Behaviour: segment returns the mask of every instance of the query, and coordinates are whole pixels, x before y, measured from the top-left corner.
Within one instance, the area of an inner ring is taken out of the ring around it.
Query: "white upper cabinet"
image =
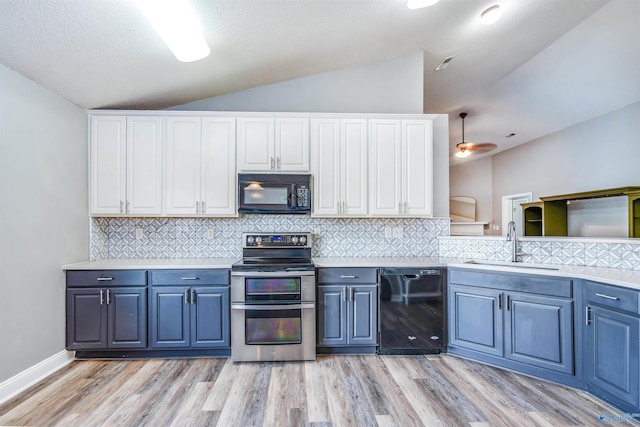
[[[236,149],[236,127],[235,118],[221,118],[203,117],[202,122],[201,181],[202,213],[209,216],[232,216],[237,215],[236,204]]]
[[[311,137],[314,183],[314,201],[313,216],[367,216],[367,123],[366,119],[311,119]]]
[[[371,155],[370,192],[370,215],[375,216],[389,216],[432,217],[433,191],[432,122],[428,120],[370,120]]]
[[[309,162],[309,119],[303,118],[245,118],[238,118],[238,172],[266,171],[275,172],[279,171],[286,172],[308,172],[310,167]]]
[[[162,117],[92,116],[90,124],[90,214],[95,215],[160,215],[162,211]]]
[[[236,216],[235,195],[235,118],[193,117],[168,117],[167,122],[166,163],[166,215],[211,216]]]

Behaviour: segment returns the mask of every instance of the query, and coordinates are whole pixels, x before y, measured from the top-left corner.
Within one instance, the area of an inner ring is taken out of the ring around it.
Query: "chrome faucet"
[[[518,246],[516,229],[516,225],[514,221],[510,221],[508,224],[508,228],[506,240],[512,242],[512,253],[511,262],[518,262]]]

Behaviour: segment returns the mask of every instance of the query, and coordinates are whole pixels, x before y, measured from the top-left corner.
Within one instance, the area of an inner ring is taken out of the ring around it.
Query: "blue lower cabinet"
[[[209,348],[226,347],[230,346],[229,331],[229,288],[225,286],[209,286],[197,287],[175,286],[159,286],[151,288],[150,307],[150,346],[154,348]]]
[[[501,307],[502,294],[495,290],[474,288],[454,285],[449,286],[449,317],[448,321],[450,333],[449,345],[455,346],[503,357],[503,325]]]
[[[449,283],[448,302],[449,353],[462,355],[561,382],[572,379],[576,384],[574,356],[574,304],[570,282],[560,281],[555,289],[553,279],[540,278],[517,275],[506,275],[474,273],[462,273],[449,275],[459,283]],[[542,295],[541,292],[548,292],[542,287],[548,287],[558,295]]]
[[[573,301],[559,298],[517,294],[506,294],[505,309],[506,318],[505,325],[505,358],[554,371],[570,374],[574,374],[573,339]]]
[[[147,347],[147,300],[146,287],[114,287],[101,289],[89,288],[71,288],[66,291],[67,314],[66,349],[73,350],[124,349],[139,349]]]
[[[346,346],[377,346],[378,300],[378,285],[353,285],[349,286],[337,285],[319,285],[317,301],[317,328],[318,346],[323,347]]]
[[[619,401],[632,405],[631,411],[640,406],[639,398],[640,334],[640,319],[627,314],[595,306],[588,306],[586,332],[586,375],[587,389],[597,395],[615,403]]]

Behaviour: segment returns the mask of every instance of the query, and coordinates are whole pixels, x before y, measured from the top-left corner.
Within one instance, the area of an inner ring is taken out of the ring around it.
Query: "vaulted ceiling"
[[[207,59],[192,63],[179,63],[130,0],[0,0],[0,62],[84,108],[163,108],[263,85],[381,60],[421,50],[425,52],[424,113],[450,113],[451,148],[461,141],[459,112],[466,111],[466,140],[498,143],[497,152],[576,124],[640,100],[640,2],[632,0],[444,0],[432,7],[409,11],[404,0],[192,0],[213,53]],[[484,26],[478,22],[480,12],[495,3],[501,3],[504,16],[494,26]],[[456,56],[445,71],[433,71],[444,56]],[[513,131],[516,137],[504,138]]]

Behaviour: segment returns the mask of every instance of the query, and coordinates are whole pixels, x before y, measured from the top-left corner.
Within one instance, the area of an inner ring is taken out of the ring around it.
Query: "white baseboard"
[[[69,351],[63,350],[10,378],[0,384],[0,404],[6,401],[65,366],[74,360],[75,353]]]

